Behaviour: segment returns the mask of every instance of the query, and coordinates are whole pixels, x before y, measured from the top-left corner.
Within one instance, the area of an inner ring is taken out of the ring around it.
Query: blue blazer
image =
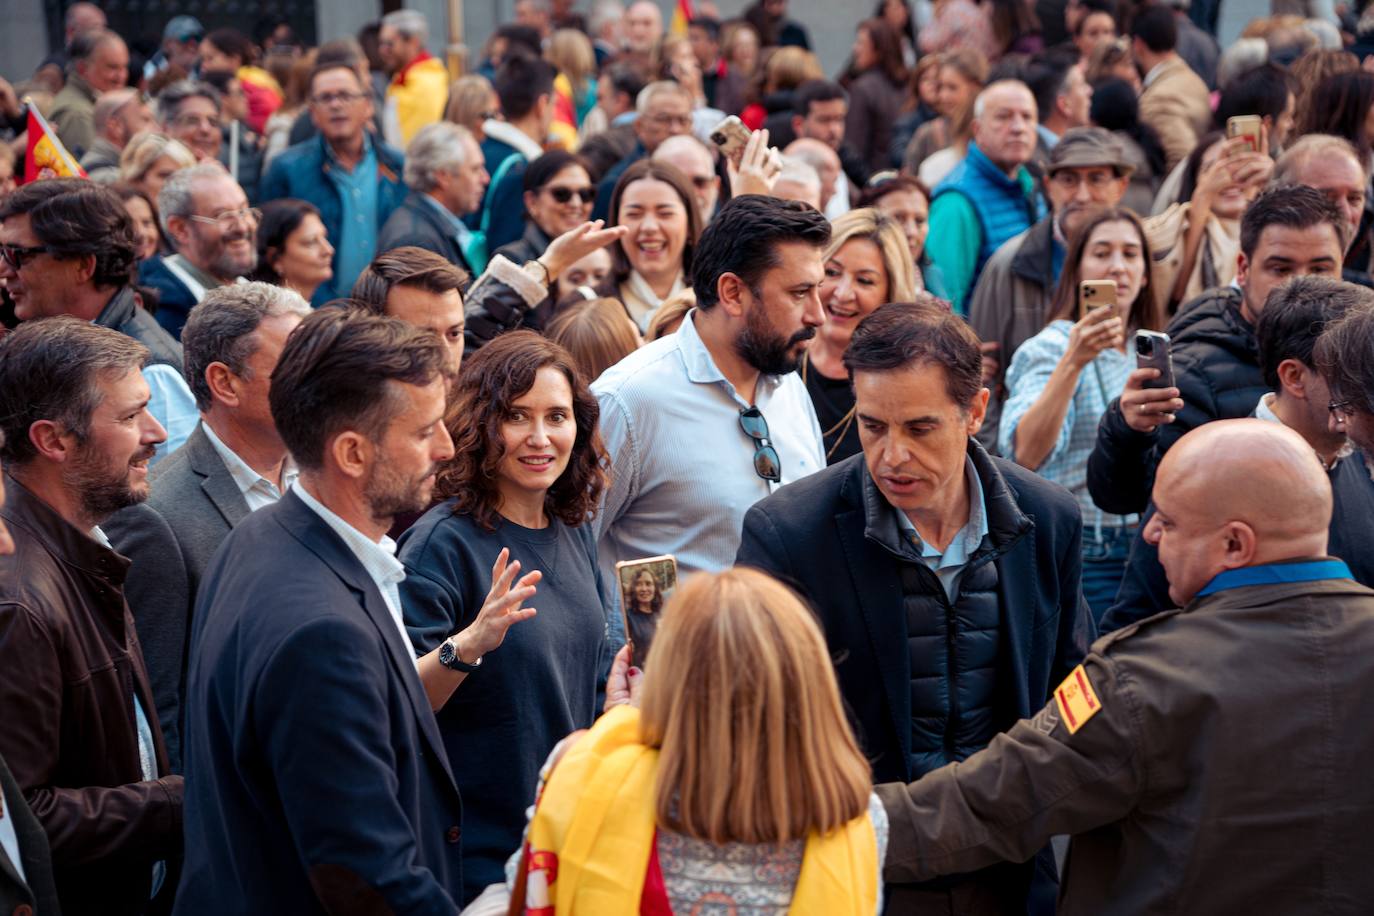
[[[325,150],[325,141],[321,135],[288,147],[274,159],[260,185],[260,199],[265,201],[281,198],[297,198],[315,205],[331,242],[337,246],[342,232],[343,205],[337,188],[327,175],[332,166]],[[404,158],[401,152],[373,137],[372,141],[377,161],[378,185],[377,228],[379,233],[390,216],[401,204],[408,191],[402,180]],[[311,302],[317,306],[336,298],[349,296],[350,288],[338,289],[333,278],[318,289]],[[337,273],[337,253],[334,264]]]
[[[296,914],[385,913],[455,916],[460,892],[461,804],[433,713],[415,669],[414,658],[370,575],[336,533],[291,491],[279,503],[250,514],[225,540],[202,582],[194,619],[182,741],[187,781],[184,819],[187,859],[174,912],[186,916],[269,913]]]

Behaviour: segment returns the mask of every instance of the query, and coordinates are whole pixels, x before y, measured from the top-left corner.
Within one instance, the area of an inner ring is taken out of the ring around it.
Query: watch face
[[[440,663],[446,666],[450,666],[456,658],[456,651],[452,642],[447,640],[440,645],[439,654],[439,659]]]

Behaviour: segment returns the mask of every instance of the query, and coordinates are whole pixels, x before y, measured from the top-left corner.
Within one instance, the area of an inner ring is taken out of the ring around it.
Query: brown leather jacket
[[[143,780],[133,697],[138,696],[153,734],[158,774],[168,773],[166,755],[144,663],[122,588],[129,561],[69,524],[38,497],[7,475],[5,481],[7,501],[0,513],[14,538],[16,551],[0,560],[0,749],[48,837],[63,912],[115,916],[159,911],[170,903],[176,880],[175,860],[180,859],[183,785],[180,775]],[[156,905],[149,903],[154,863],[167,861],[168,871]]]

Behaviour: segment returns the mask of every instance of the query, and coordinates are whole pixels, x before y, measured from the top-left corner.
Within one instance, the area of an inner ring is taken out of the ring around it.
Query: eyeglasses
[[[1115,179],[1114,175],[1101,171],[1090,172],[1086,175],[1081,175],[1073,168],[1064,168],[1051,175],[1051,181],[1067,190],[1075,190],[1084,182],[1091,190],[1101,190],[1110,186]]]
[[[216,129],[221,128],[221,120],[215,116],[188,114],[177,116],[172,120],[172,124],[179,128],[185,129],[198,128],[204,126]]]
[[[313,96],[309,100],[311,105],[324,108],[337,103],[347,105],[356,102],[366,97],[363,93],[342,91],[333,93],[325,93]]]
[[[691,176],[690,180],[694,187],[699,190],[705,190],[709,188],[716,179],[716,176]]]
[[[1354,404],[1353,400],[1348,399],[1339,401],[1332,400],[1328,405],[1328,409],[1337,423],[1344,424],[1352,415],[1354,411]]]
[[[216,225],[225,230],[230,229],[240,221],[245,220],[255,224],[261,221],[262,211],[256,208],[244,208],[242,209],[222,212],[212,217],[191,214],[190,220],[206,224]]]
[[[25,258],[48,252],[46,246],[21,246],[5,244],[0,244],[0,257],[12,270],[16,272],[22,269]]]
[[[646,119],[651,123],[661,126],[668,127],[691,128],[694,119],[689,115],[675,115],[667,113],[658,113],[651,115],[645,115]]]
[[[593,202],[596,196],[596,188],[589,186],[578,188],[572,188],[563,186],[545,188],[557,204],[568,204],[576,195],[584,205]]]
[[[771,441],[768,424],[761,412],[755,405],[740,410],[739,421],[742,429],[755,442],[756,450],[753,460],[754,468],[759,477],[773,483],[781,483],[780,458]]]

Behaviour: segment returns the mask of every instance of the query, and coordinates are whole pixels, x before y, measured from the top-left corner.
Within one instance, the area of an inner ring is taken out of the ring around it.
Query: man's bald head
[[[1170,583],[1170,596],[1181,608],[1216,575],[1230,569],[1325,554],[1332,509],[1332,487],[1312,448],[1300,435],[1280,424],[1253,419],[1211,422],[1184,435],[1160,462],[1154,489],[1155,514],[1146,527],[1145,540],[1156,546]]]
[[[811,166],[817,173],[821,182],[821,204],[820,209],[824,210],[834,193],[842,166],[836,151],[824,142],[813,138],[799,138],[788,145],[783,152],[785,156],[792,157]]]

